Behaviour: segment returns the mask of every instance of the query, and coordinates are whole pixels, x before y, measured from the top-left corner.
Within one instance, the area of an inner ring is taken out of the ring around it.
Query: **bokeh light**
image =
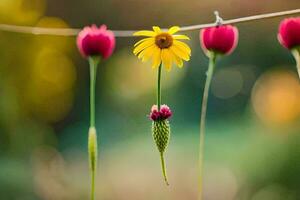
[[[272,126],[278,126],[290,123],[294,121],[299,118],[300,102],[300,87],[298,78],[295,73],[293,73],[290,71],[277,70],[268,72],[260,77],[257,81],[253,89],[252,94],[252,104],[256,114],[263,121],[267,123]]]
[[[28,83],[28,87],[26,93],[27,100],[29,104],[28,106],[31,110],[37,117],[46,121],[52,122],[56,122],[63,119],[68,113],[72,107],[73,101],[73,93],[74,85],[76,78],[76,74],[74,65],[72,61],[64,54],[53,49],[49,49],[45,48],[39,52],[32,68],[31,76]]]
[[[32,24],[44,14],[46,6],[45,1],[46,0],[1,0],[0,3],[0,22],[4,23],[23,24]]]

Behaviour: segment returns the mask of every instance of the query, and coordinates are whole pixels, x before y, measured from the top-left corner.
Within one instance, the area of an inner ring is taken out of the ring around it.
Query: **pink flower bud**
[[[162,105],[160,110],[161,118],[166,119],[167,119],[172,116],[172,113],[170,109],[167,105]]]
[[[99,29],[96,25],[92,25],[91,27],[86,27],[78,34],[77,41],[77,45],[80,52],[84,57],[95,56],[100,56],[104,59],[105,59],[111,56],[115,47],[115,38],[113,32],[107,30],[106,25],[102,25]]]
[[[296,47],[300,47],[300,17],[297,17],[293,18],[289,18],[285,19],[280,23],[278,37],[279,42],[285,47],[289,49],[292,49]]]
[[[206,54],[209,50],[213,52],[227,55],[233,52],[233,51],[236,47],[238,42],[238,30],[236,27],[229,25],[223,25],[219,26],[202,29],[200,32],[200,40],[202,48]]]
[[[170,109],[167,105],[162,105],[160,109],[160,111],[158,111],[158,109],[157,105],[153,105],[151,109],[150,118],[151,119],[154,121],[160,120],[164,120],[170,118],[172,115],[172,113]]]
[[[154,121],[158,120],[160,118],[160,114],[156,105],[153,105],[151,109],[150,118]]]

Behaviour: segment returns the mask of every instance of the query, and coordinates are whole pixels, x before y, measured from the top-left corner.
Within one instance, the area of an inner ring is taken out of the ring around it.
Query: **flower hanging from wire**
[[[295,59],[297,64],[297,68],[299,77],[300,77],[300,17],[296,17],[294,18],[289,18],[285,19],[280,23],[278,37],[279,42],[286,48],[290,50],[292,53]]]
[[[181,29],[177,26],[172,26],[169,30],[165,31],[161,30],[158,26],[153,26],[153,31],[149,31],[145,30],[134,33],[134,36],[144,36],[148,37],[137,42],[134,46],[133,53],[139,57],[143,62],[147,61],[151,59],[153,69],[158,69],[157,88],[157,104],[152,107],[150,115],[150,119],[152,120],[152,135],[158,150],[160,154],[162,170],[163,176],[166,184],[169,185],[167,177],[164,156],[165,151],[168,145],[170,137],[170,125],[168,120],[172,115],[170,108],[166,105],[161,105],[161,76],[162,64],[169,72],[174,62],[179,68],[183,67],[183,61],[189,61],[191,54],[191,50],[189,46],[178,40],[189,40],[188,36],[182,35],[173,35]]]
[[[173,26],[167,31],[163,31],[158,27],[154,25],[153,31],[149,31],[145,30],[134,33],[134,36],[143,36],[150,37],[141,40],[134,45],[135,47],[133,53],[138,56],[139,59],[142,59],[142,61],[147,61],[152,58],[152,67],[157,68],[162,62],[168,71],[171,69],[172,63],[174,63],[179,67],[183,67],[183,61],[189,61],[191,53],[191,50],[189,46],[183,42],[178,40],[189,40],[189,37],[182,35],[173,35],[181,29],[177,26]]]
[[[78,34],[77,41],[77,46],[82,56],[89,60],[90,68],[90,124],[88,140],[89,162],[91,173],[91,200],[95,200],[95,178],[97,162],[97,156],[98,152],[97,143],[97,136],[95,124],[95,92],[96,80],[97,68],[99,63],[101,59],[105,59],[109,58],[112,54],[115,47],[115,38],[113,32],[107,30],[106,26],[102,25],[99,29],[95,24],[90,27],[86,27]]]
[[[200,34],[200,38],[201,46],[205,53],[207,54],[210,52],[214,52],[215,54],[228,55],[233,52],[237,45],[238,39],[238,31],[236,27],[229,25],[222,25],[220,26],[212,27],[204,29],[201,30]]]
[[[203,29],[200,32],[200,43],[204,53],[208,56],[209,60],[209,64],[208,69],[206,74],[207,76],[204,88],[201,111],[200,128],[199,154],[199,200],[203,200],[203,173],[204,151],[205,127],[207,105],[210,85],[212,79],[217,57],[223,55],[228,55],[233,52],[237,45],[238,41],[238,30],[236,27],[229,25],[222,25],[222,18],[220,18],[218,12],[215,12],[216,18],[216,25],[217,26]]]
[[[96,56],[100,56],[104,59],[106,59],[111,56],[115,47],[115,37],[113,33],[107,29],[106,25],[102,25],[99,29],[96,25],[91,25],[93,26],[88,26],[83,29],[78,35],[77,40],[77,45],[79,50],[83,57],[87,58],[88,57]]]

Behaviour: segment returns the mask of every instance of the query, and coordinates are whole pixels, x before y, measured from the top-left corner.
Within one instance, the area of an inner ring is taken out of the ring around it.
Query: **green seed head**
[[[170,137],[170,127],[169,122],[166,118],[165,120],[161,120],[153,121],[152,126],[152,132],[153,138],[160,153],[164,153],[168,145]]]

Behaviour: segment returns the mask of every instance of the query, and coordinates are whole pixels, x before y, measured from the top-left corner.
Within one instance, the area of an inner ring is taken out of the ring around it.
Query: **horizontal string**
[[[81,30],[82,29],[72,28],[47,28],[41,27],[23,26],[4,24],[0,24],[0,30],[3,31],[21,33],[31,34],[38,35],[42,35],[65,36],[76,36]],[[256,15],[245,17],[233,19],[225,20],[222,21],[222,24],[235,24],[239,23],[259,20],[283,16],[286,16],[300,13],[300,9],[293,9],[295,10],[290,10],[286,11],[270,13]],[[182,31],[187,31],[198,30],[204,28],[212,27],[216,25],[216,23],[210,23],[206,24],[201,24],[188,26],[184,26],[179,29]],[[139,30],[113,30],[114,33],[116,37],[133,37],[133,33]]]

